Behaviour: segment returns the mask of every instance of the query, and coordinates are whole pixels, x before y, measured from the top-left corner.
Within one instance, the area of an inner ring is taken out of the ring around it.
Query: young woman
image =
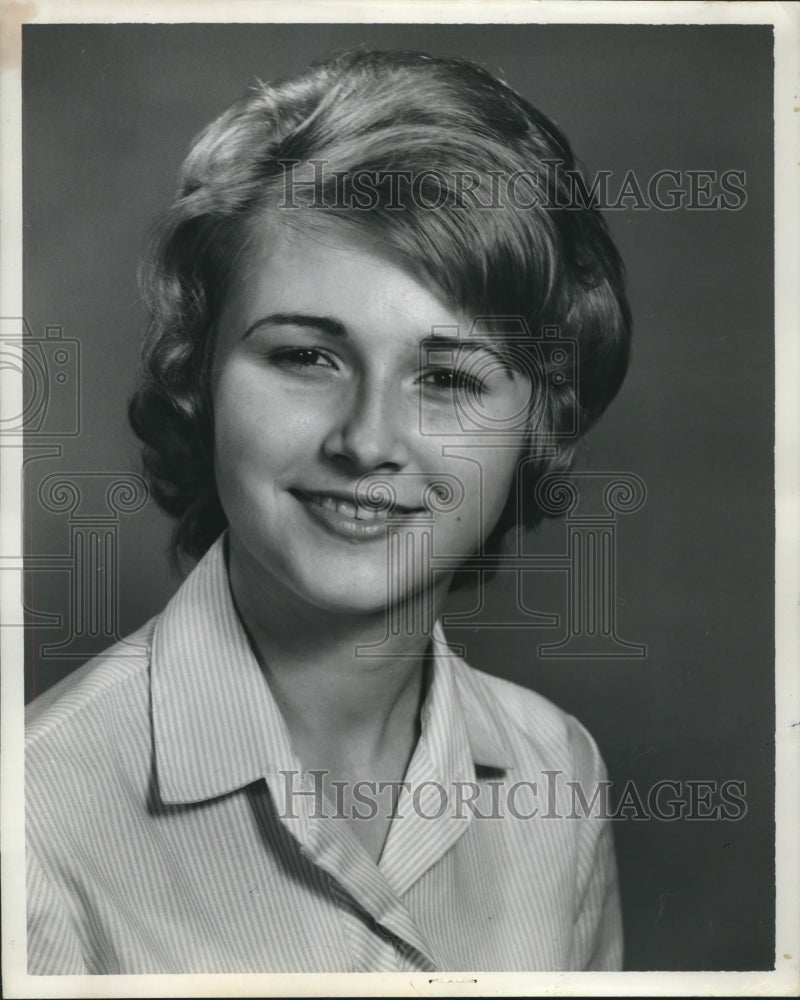
[[[115,650],[78,671],[34,705],[27,749],[30,973],[89,973],[610,969],[621,966],[621,925],[610,827],[604,819],[574,810],[574,788],[589,801],[606,774],[595,744],[578,722],[532,692],[472,669],[450,650],[435,620],[460,560],[497,554],[508,531],[538,523],[535,486],[547,472],[568,467],[571,448],[616,394],[627,366],[630,325],[618,255],[597,212],[575,199],[575,165],[567,142],[551,123],[514,92],[475,65],[406,53],[354,52],[332,59],[280,84],[260,86],[201,133],[184,164],[178,196],[159,226],[144,278],[152,315],[140,386],[130,406],[155,497],[177,520],[175,552],[200,559],[164,612]],[[541,350],[543,328],[577,344],[577,354]]]

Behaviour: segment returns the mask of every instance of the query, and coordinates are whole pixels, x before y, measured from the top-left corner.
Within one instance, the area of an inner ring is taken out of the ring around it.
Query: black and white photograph
[[[791,3],[470,5],[452,4],[341,5],[86,4],[85,13],[3,5],[4,33],[19,44],[16,83],[5,73],[3,167],[2,326],[3,596],[3,986],[6,996],[564,995],[795,995],[800,986],[798,899],[798,335],[798,10]]]

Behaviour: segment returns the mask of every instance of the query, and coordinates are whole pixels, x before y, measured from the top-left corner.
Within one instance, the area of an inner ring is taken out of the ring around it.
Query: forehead
[[[445,301],[444,296],[415,274],[375,239],[335,220],[309,217],[311,212],[303,212],[288,221],[272,214],[253,222],[249,239],[239,259],[224,314],[239,321],[252,323],[262,315],[278,312],[300,312],[337,318],[347,327],[391,326],[399,333],[406,327],[421,336],[429,336],[434,326],[465,326],[466,318]]]

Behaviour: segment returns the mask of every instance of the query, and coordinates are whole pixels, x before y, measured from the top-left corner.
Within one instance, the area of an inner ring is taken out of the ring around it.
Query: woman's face
[[[247,252],[221,318],[214,366],[215,464],[219,494],[230,525],[230,554],[252,582],[332,612],[375,613],[387,606],[387,523],[413,538],[432,530],[433,556],[463,557],[476,551],[499,517],[511,487],[522,444],[499,445],[496,433],[478,433],[484,428],[523,427],[531,389],[529,380],[500,360],[493,343],[469,343],[470,323],[402,267],[375,253],[336,223],[304,231],[265,223]],[[420,559],[403,559],[395,574],[394,599],[412,591],[422,584]],[[392,484],[397,502],[391,519],[365,499],[365,488],[375,479]],[[437,482],[454,491],[449,511],[432,513],[431,496],[441,495]],[[435,336],[434,350],[422,349]]]

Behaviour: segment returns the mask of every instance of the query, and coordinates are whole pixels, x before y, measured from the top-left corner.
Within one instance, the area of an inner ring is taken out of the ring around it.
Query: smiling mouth
[[[303,506],[309,515],[339,536],[354,540],[377,538],[385,533],[388,517],[411,516],[425,513],[424,508],[412,508],[396,505],[389,509],[373,505],[358,504],[352,500],[336,494],[322,493],[311,493],[292,489],[292,494]]]

